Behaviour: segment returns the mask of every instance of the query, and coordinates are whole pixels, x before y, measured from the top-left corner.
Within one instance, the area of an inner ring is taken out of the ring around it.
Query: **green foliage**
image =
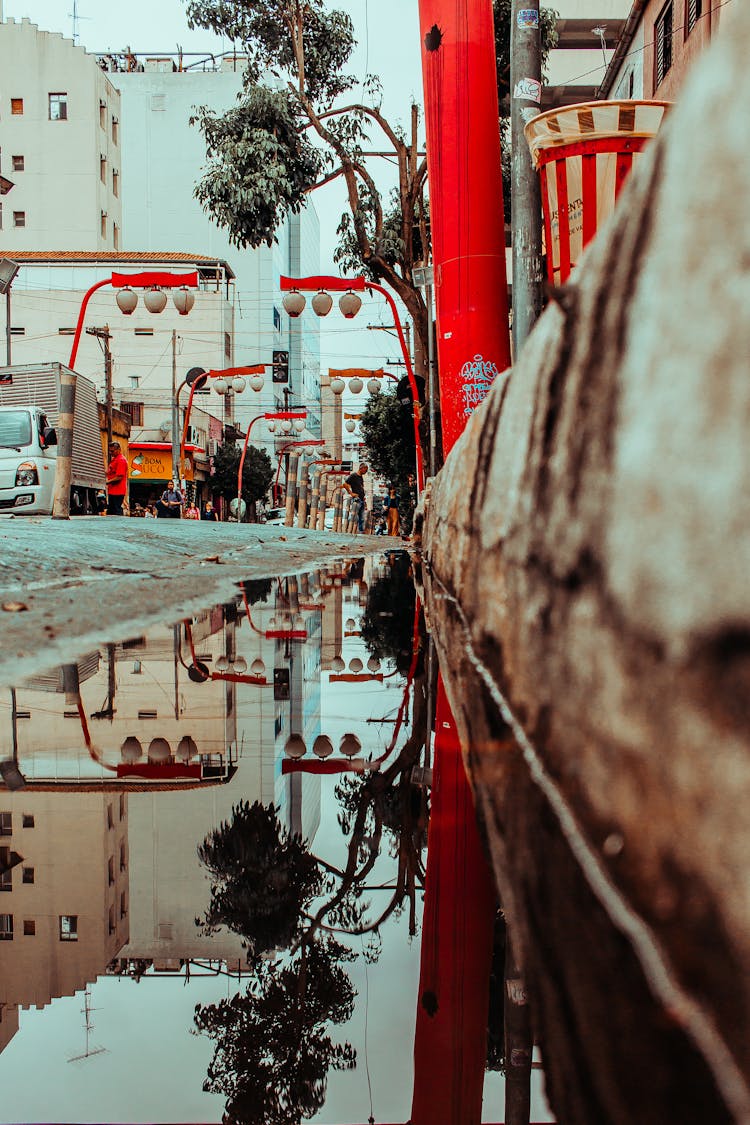
[[[302,1118],[311,1118],[324,1104],[329,1069],[350,1069],[356,1065],[356,1052],[350,1043],[335,1044],[328,1033],[329,1024],[342,1024],[352,1016],[355,993],[349,978],[335,962],[335,954],[322,944],[317,943],[305,948],[295,962],[282,967],[262,962],[248,991],[213,1005],[195,1007],[195,1028],[213,1039],[216,1047],[202,1088],[207,1092],[224,1094],[226,1101],[224,1120],[228,1125],[298,1125]]]
[[[399,267],[403,264],[406,249],[403,238],[402,221],[402,211],[399,192],[395,188],[390,193],[389,207],[384,213],[380,236],[376,234],[374,220],[374,206],[362,206],[358,214],[367,227],[369,236],[376,254],[394,268]],[[378,279],[379,275],[368,261],[363,261],[360,253],[353,219],[350,213],[344,212],[337,229],[339,241],[334,254],[334,260],[345,274],[349,272],[364,272],[374,280]],[[422,223],[423,219],[429,239],[429,201],[420,198],[415,204],[412,219],[412,249],[414,261],[422,261],[429,252],[429,246],[423,246]]]
[[[265,807],[258,803],[242,802],[233,808],[231,821],[225,822],[207,836],[198,849],[198,855],[211,877],[211,903],[202,922],[209,933],[223,925],[247,939],[251,960],[272,950],[289,946],[299,936],[303,912],[308,903],[323,890],[324,879],[315,859],[300,838],[291,836],[279,822],[273,806]]]
[[[510,116],[510,53],[512,0],[493,0],[497,72],[498,80],[498,94],[501,118]],[[556,46],[558,38],[556,27],[560,14],[551,8],[540,8],[540,26],[542,61],[542,79],[546,82],[546,69],[550,50]]]
[[[228,230],[231,241],[239,247],[257,247],[263,243],[272,244],[275,231],[289,211],[298,212],[304,202],[306,192],[319,176],[324,164],[322,155],[298,128],[298,121],[289,91],[276,91],[262,85],[248,85],[239,104],[222,115],[216,114],[203,106],[191,120],[198,123],[205,137],[209,162],[208,170],[195,189],[196,197],[217,223]]]
[[[408,492],[410,475],[414,473],[415,451],[412,407],[403,405],[393,393],[377,392],[370,397],[360,419],[360,427],[367,457],[367,463],[376,474],[384,478],[390,486],[394,486],[402,497]]]
[[[267,451],[257,449],[250,444],[247,451],[243,468],[242,487],[242,497],[249,508],[266,495],[273,478],[273,469]],[[231,500],[237,497],[237,483],[241,451],[238,445],[232,442],[225,442],[218,449],[213,459],[213,474],[211,480],[213,489],[227,500]]]

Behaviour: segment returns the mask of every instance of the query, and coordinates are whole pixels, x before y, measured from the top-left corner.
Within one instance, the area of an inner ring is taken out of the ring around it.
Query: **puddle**
[[[233,1121],[253,1123],[407,1121],[411,1113],[432,766],[432,731],[437,673],[415,594],[407,554],[393,552],[287,578],[243,583],[233,601],[116,644],[103,643],[73,664],[58,666],[0,693],[0,946],[0,1121],[50,1121]],[[493,980],[484,1120],[503,1119],[498,974]]]

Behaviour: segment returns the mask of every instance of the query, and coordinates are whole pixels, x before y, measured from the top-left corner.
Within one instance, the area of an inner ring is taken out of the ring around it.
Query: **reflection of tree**
[[[492,962],[489,989],[488,1034],[486,1070],[505,1072],[505,1047],[504,1008],[505,986],[506,926],[504,915],[498,910],[495,919]]]
[[[362,638],[370,653],[378,659],[394,659],[399,671],[406,672],[412,656],[413,640],[413,622],[416,593],[412,576],[411,559],[405,551],[388,552],[387,559],[388,570],[385,575],[375,580],[370,589],[362,624]]]
[[[335,1044],[326,1033],[327,1025],[344,1023],[353,1013],[355,992],[346,973],[335,962],[340,953],[334,943],[313,942],[303,945],[298,958],[281,969],[268,962],[259,964],[250,989],[216,1005],[196,1006],[196,1028],[214,1040],[216,1049],[202,1089],[226,1096],[224,1121],[229,1125],[295,1125],[312,1116],[324,1103],[328,1070],[353,1068],[357,1056],[349,1043]]]

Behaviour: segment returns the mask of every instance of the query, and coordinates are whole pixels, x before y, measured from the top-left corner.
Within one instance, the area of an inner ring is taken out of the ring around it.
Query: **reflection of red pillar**
[[[510,349],[492,0],[419,0],[437,317],[443,443],[446,456],[462,433],[468,416],[485,396],[494,377],[510,365]],[[491,874],[484,856],[455,726],[441,679],[438,689],[434,773],[415,1047],[415,1077],[411,1120],[414,1125],[477,1125],[481,1121],[495,896]]]

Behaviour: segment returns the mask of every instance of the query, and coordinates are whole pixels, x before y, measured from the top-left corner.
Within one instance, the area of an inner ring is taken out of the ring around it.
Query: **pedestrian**
[[[115,441],[109,444],[109,461],[107,469],[106,479],[108,500],[107,505],[108,515],[119,516],[123,514],[123,504],[127,493],[128,481],[128,464],[126,459],[122,454],[119,442]]]
[[[211,501],[208,501],[205,506],[201,519],[205,521],[218,522],[217,514]]]
[[[389,488],[389,496],[386,502],[387,518],[387,534],[390,536],[399,536],[400,530],[399,501],[394,487]]]
[[[96,492],[95,504],[96,503],[97,514],[101,516],[106,516],[107,512],[107,498],[105,493],[102,489]]]
[[[343,486],[346,491],[357,499],[358,503],[357,513],[358,529],[360,533],[364,533],[365,525],[366,499],[365,500],[364,477],[368,470],[367,464],[360,464],[357,470],[348,476],[344,482]]]
[[[158,512],[155,503],[152,501],[150,501],[147,506],[144,513],[144,518],[157,518]]]
[[[194,520],[201,520],[200,512],[194,501],[192,501],[185,507],[182,518]]]
[[[161,495],[159,502],[158,514],[160,518],[181,518],[182,508],[184,501],[183,495],[179,488],[175,484],[174,480],[170,480],[167,487]]]

